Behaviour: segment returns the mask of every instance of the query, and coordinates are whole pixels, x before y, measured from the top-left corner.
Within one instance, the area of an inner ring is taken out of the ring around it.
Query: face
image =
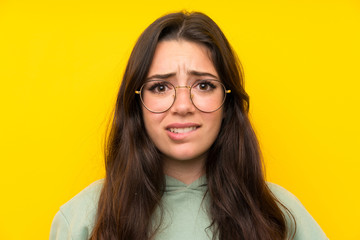
[[[213,113],[205,113],[200,111],[192,104],[188,88],[177,88],[175,101],[171,108],[163,113],[153,113],[143,107],[143,115],[146,131],[156,146],[164,156],[164,160],[190,161],[195,160],[204,160],[208,150],[215,140],[219,132],[223,114],[222,107]],[[212,62],[209,57],[209,52],[207,48],[199,44],[183,40],[171,40],[160,42],[157,47],[155,53],[148,75],[148,80],[158,79],[159,76],[170,82],[175,86],[191,86],[195,81],[205,79],[219,79],[218,75]]]

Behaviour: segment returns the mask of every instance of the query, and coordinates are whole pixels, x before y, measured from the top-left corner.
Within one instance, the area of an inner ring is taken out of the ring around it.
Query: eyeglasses
[[[156,113],[161,113],[165,112],[171,108],[175,101],[176,97],[176,90],[179,88],[185,88],[189,89],[190,98],[194,106],[199,110],[206,113],[210,113],[215,111],[221,108],[226,99],[226,95],[232,91],[225,88],[225,87],[219,80],[209,80],[199,80],[195,82],[190,86],[175,86],[171,83],[167,81],[161,80],[151,80],[144,83],[138,91],[135,91],[135,93],[140,95],[141,101],[145,108],[151,112]]]

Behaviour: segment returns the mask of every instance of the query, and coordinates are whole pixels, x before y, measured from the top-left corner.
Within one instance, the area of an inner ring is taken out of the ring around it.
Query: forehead
[[[148,76],[149,77],[156,74],[168,74],[172,73],[178,77],[188,75],[192,72],[205,72],[218,77],[216,70],[210,56],[210,52],[208,48],[201,44],[184,40],[169,40],[165,41],[162,41],[158,43],[149,71]]]

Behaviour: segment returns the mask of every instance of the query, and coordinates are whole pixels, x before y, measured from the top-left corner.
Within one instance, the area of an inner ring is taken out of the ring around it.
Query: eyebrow
[[[193,70],[188,72],[189,75],[198,76],[207,76],[217,79],[219,78],[214,75],[210,73],[206,72],[201,72]]]
[[[147,78],[146,79],[146,80],[159,79],[167,79],[176,75],[176,73],[169,73],[165,74],[156,74],[151,76]],[[188,70],[188,75],[197,76],[207,76],[217,79],[219,78],[210,73],[206,72],[201,72],[193,70],[189,71]]]
[[[165,74],[156,74],[151,76],[147,78],[146,79],[146,80],[157,79],[167,79],[176,75],[176,73],[169,73]]]

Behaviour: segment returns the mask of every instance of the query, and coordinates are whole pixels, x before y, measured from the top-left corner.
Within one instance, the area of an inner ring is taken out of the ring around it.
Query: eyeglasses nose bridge
[[[175,89],[180,88],[184,88],[191,89],[191,86],[185,86],[187,85],[183,86],[176,86]]]
[[[177,94],[176,90],[179,88],[185,88],[190,90],[190,99],[192,100],[193,95],[191,93],[191,88],[193,87],[185,85],[183,86],[176,86],[175,89],[175,96]],[[175,102],[175,99],[174,100]]]

